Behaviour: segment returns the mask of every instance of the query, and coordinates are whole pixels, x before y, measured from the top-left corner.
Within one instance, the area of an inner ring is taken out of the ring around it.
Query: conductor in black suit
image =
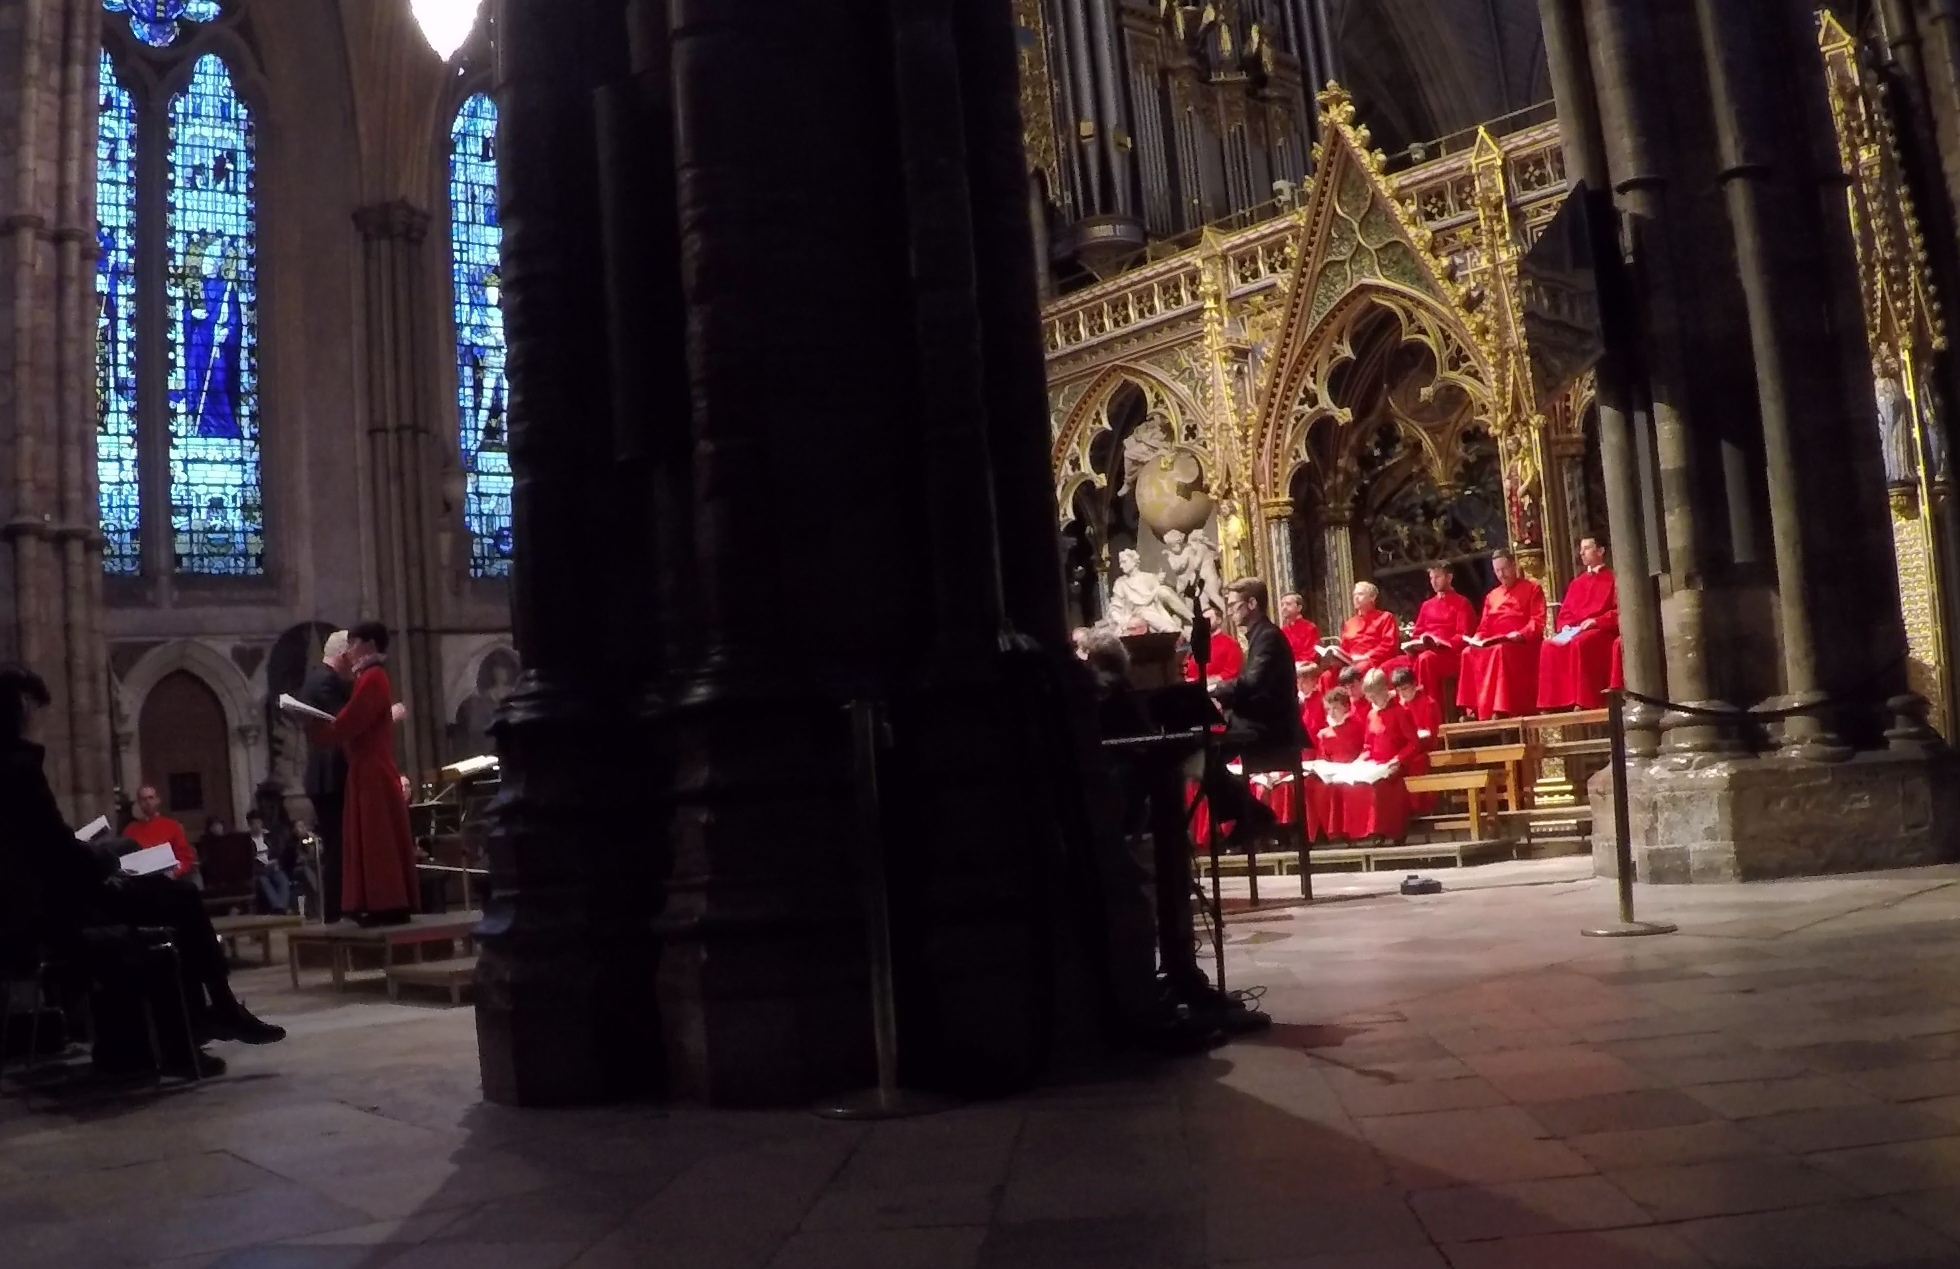
[[[1211,692],[1225,713],[1235,747],[1253,768],[1270,765],[1277,760],[1297,764],[1305,739],[1300,718],[1293,654],[1286,638],[1268,616],[1269,592],[1263,580],[1242,577],[1225,587],[1227,617],[1244,633],[1247,643],[1246,659],[1238,677],[1214,685]],[[1245,781],[1220,767],[1206,774],[1206,794],[1216,816],[1235,825],[1227,841],[1237,846],[1270,832],[1276,823],[1272,812],[1252,797]]]
[[[309,742],[309,754],[304,777],[304,790],[313,807],[321,845],[320,875],[322,920],[331,924],[341,917],[343,804],[347,774],[345,755],[338,746]],[[336,716],[352,694],[347,631],[334,631],[325,642],[321,661],[309,668],[298,697],[303,703]]]

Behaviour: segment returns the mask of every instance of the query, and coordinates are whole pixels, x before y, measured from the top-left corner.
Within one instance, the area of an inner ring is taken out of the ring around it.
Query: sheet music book
[[[281,694],[277,703],[282,712],[308,721],[329,722],[334,721],[334,715],[327,713],[307,704],[288,694]]]
[[[1306,764],[1307,771],[1327,783],[1337,785],[1369,785],[1378,783],[1390,775],[1389,765],[1359,759],[1352,762],[1333,762],[1322,760],[1315,760]]]
[[[1563,629],[1548,637],[1546,641],[1551,644],[1562,646],[1571,642],[1580,632],[1579,626],[1571,626]]]
[[[494,755],[481,755],[458,761],[441,768],[442,774],[455,778],[465,777],[499,769],[500,765],[499,759]]]
[[[108,830],[110,826],[109,821],[106,815],[101,815],[76,832],[75,836],[78,841],[85,843],[91,842]]]
[[[120,861],[121,871],[128,876],[144,876],[174,870],[178,864],[170,845],[162,844],[122,856]]]
[[[1338,643],[1330,643],[1318,648],[1318,655],[1324,659],[1331,658],[1346,664],[1352,664],[1353,657],[1345,652]]]
[[[1411,654],[1430,648],[1441,648],[1445,646],[1432,635],[1426,634],[1401,643],[1401,651]]]

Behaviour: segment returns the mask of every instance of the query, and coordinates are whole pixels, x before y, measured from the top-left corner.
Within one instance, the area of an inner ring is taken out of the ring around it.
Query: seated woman
[[[61,814],[43,770],[44,750],[27,738],[33,711],[50,703],[47,688],[37,675],[18,666],[0,666],[0,805],[8,808],[9,832],[0,836],[0,872],[9,883],[0,889],[0,940],[29,950],[43,947],[89,970],[94,983],[94,1063],[108,1074],[130,1074],[152,1069],[151,1037],[143,1006],[147,999],[165,1074],[208,1076],[223,1072],[223,1061],[192,1047],[221,1039],[261,1045],[283,1039],[286,1032],[251,1015],[230,990],[227,960],[195,887],[162,874],[129,878],[117,871],[116,856],[137,849],[133,842],[108,851],[79,842]],[[179,984],[157,975],[149,930],[165,932],[175,949]],[[187,1038],[176,994],[181,984],[193,1036]]]
[[[1364,723],[1351,709],[1347,692],[1338,688],[1327,693],[1322,703],[1326,723],[1311,737],[1316,756],[1322,762],[1351,763],[1361,755],[1364,744]],[[1341,839],[1349,836],[1344,823],[1342,791],[1331,787],[1319,778],[1309,775],[1307,779],[1307,800],[1310,813],[1309,830],[1313,839]]]
[[[1415,725],[1407,709],[1395,698],[1386,675],[1374,669],[1364,679],[1364,691],[1373,707],[1366,724],[1361,758],[1390,768],[1386,775],[1371,783],[1350,785],[1341,790],[1343,826],[1347,836],[1355,840],[1376,837],[1399,842],[1406,834],[1409,805],[1404,773],[1423,756]]]

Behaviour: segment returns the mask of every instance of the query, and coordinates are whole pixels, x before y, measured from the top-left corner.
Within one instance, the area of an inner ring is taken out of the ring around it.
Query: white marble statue
[[[1125,548],[1118,555],[1119,574],[1111,583],[1108,617],[1120,630],[1134,618],[1141,620],[1153,632],[1176,633],[1186,628],[1193,612],[1183,598],[1165,582],[1163,575],[1141,570],[1138,551]]]
[[[1175,440],[1169,418],[1160,412],[1152,411],[1123,441],[1124,477],[1116,493],[1119,497],[1132,491],[1138,478],[1148,463],[1169,453],[1174,448]]]
[[[1224,600],[1217,548],[1201,528],[1189,534],[1173,529],[1164,533],[1165,560],[1173,587],[1180,596],[1189,595],[1195,582],[1198,587],[1199,609],[1224,611]]]
[[[1874,389],[1877,418],[1880,429],[1883,461],[1887,482],[1894,485],[1915,483],[1918,475],[1911,416],[1911,404],[1898,380],[1890,375],[1882,373],[1875,378]]]

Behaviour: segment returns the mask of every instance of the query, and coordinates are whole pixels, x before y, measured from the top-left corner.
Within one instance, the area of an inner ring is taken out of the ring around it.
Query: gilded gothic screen
[[[456,342],[459,444],[465,477],[465,516],[470,538],[470,572],[479,578],[508,576],[511,553],[511,473],[507,448],[506,344],[499,300],[501,229],[498,215],[496,149],[497,109],[488,95],[476,94],[463,103],[452,124],[449,173],[452,264]]]
[[[256,152],[252,111],[235,88],[232,71],[216,53],[190,54],[188,73],[144,55],[174,87],[161,100],[142,97],[107,48],[101,58],[97,161],[98,271],[98,475],[106,573],[134,577],[149,568],[218,576],[257,576],[265,572],[257,357]],[[149,49],[170,49],[197,22],[217,19],[218,5],[197,0],[104,0],[109,11],[127,14],[133,36]],[[168,512],[146,511],[146,495],[161,495]],[[146,539],[149,532],[168,530],[168,546]]]

